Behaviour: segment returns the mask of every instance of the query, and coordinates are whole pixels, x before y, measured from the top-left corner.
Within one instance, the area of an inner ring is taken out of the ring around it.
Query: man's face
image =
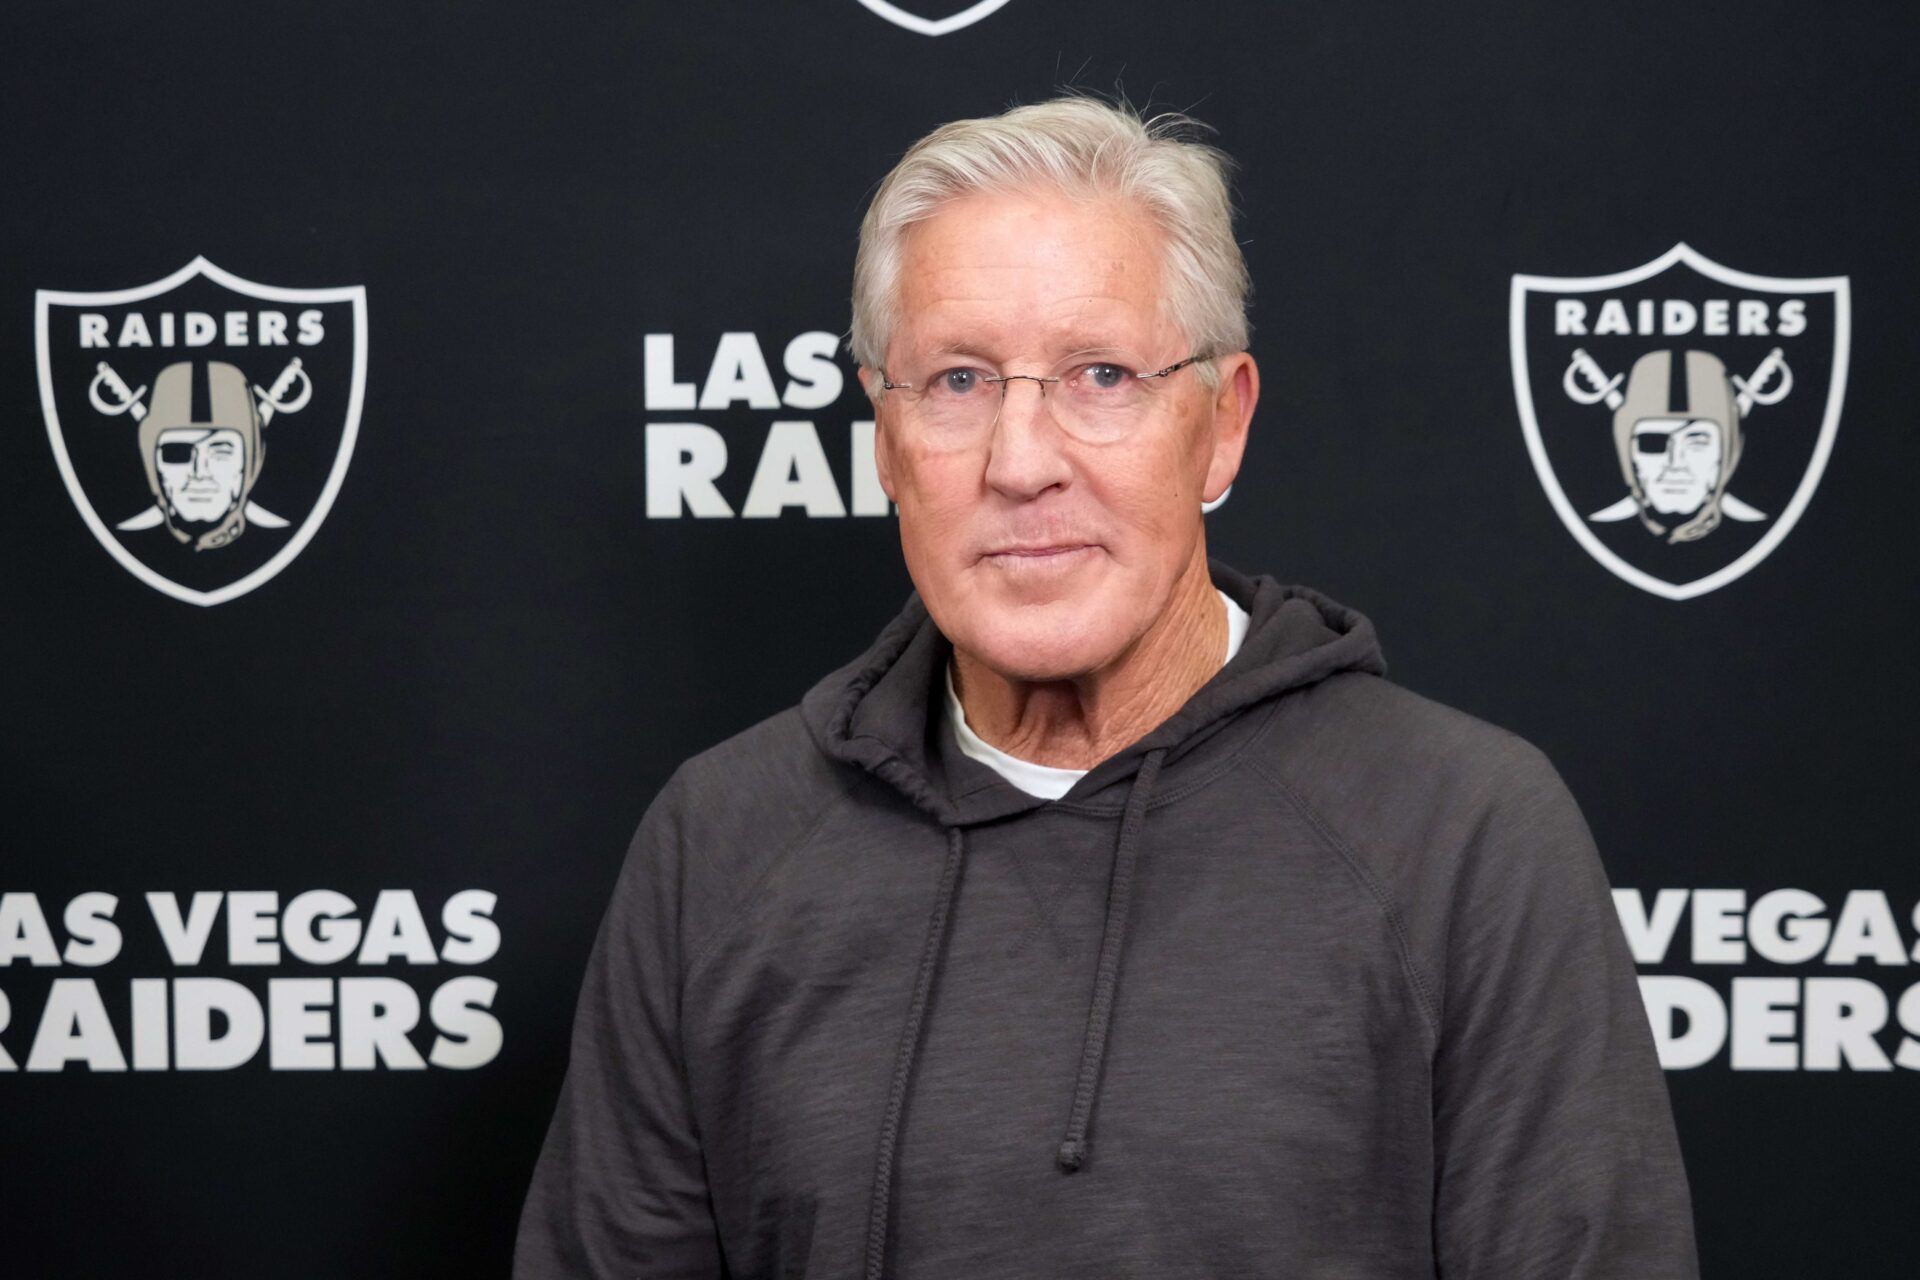
[[[1208,392],[1193,366],[1145,383],[1147,407],[1124,438],[1093,444],[1064,430],[1052,412],[1064,385],[1009,381],[994,425],[969,447],[952,447],[916,430],[912,396],[895,390],[878,400],[876,456],[882,486],[899,505],[902,546],[909,573],[936,623],[954,644],[1009,679],[1060,680],[1100,669],[1122,656],[1165,610],[1183,573],[1204,565],[1200,506],[1225,490],[1237,468],[1258,381],[1249,355],[1223,358],[1221,392]],[[1166,315],[1161,300],[1161,233],[1135,211],[1112,203],[1085,204],[1054,194],[969,196],[953,202],[906,233],[899,286],[900,320],[885,355],[887,376],[922,388],[955,366],[1005,374],[1047,375],[1076,360],[1106,359],[1148,373],[1194,355]],[[879,371],[862,369],[863,384],[877,389]]]
[[[1697,511],[1714,491],[1720,475],[1724,454],[1723,434],[1719,423],[1706,419],[1648,418],[1635,423],[1632,443],[1634,468],[1650,505],[1660,514],[1681,515]]]
[[[159,433],[155,443],[157,472],[164,498],[178,520],[202,523],[219,522],[239,502],[245,474],[244,440],[239,431],[228,428],[170,428]]]

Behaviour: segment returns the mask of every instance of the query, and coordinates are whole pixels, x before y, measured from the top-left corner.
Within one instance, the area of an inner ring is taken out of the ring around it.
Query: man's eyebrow
[[[930,349],[927,354],[931,357],[941,357],[953,355],[961,355],[990,361],[994,358],[980,348],[966,341],[954,341],[938,344]]]
[[[1129,349],[1115,344],[1109,340],[1076,335],[1067,340],[1063,353],[1055,359],[1063,360],[1090,355],[1126,353]],[[971,357],[991,362],[997,359],[982,348],[968,341],[958,340],[940,343],[929,349],[927,355],[934,358],[955,355]]]
[[[1098,342],[1075,347],[1060,358],[1063,360],[1096,355],[1121,355],[1130,354],[1129,349],[1105,342]]]

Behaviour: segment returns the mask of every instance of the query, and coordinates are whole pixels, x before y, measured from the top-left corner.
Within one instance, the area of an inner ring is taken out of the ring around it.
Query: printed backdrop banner
[[[1376,620],[1394,679],[1538,742],[1566,775],[1597,835],[1668,1075],[1709,1277],[1911,1275],[1920,1252],[1910,1140],[1920,1129],[1920,886],[1904,817],[1916,681],[1902,620],[1916,577],[1910,336],[1916,327],[1916,16],[1895,6],[1094,4],[1076,0],[714,0],[708,4],[12,6],[5,24],[0,376],[14,466],[0,506],[5,799],[0,860],[0,1275],[500,1276],[558,1085],[583,961],[634,823],[679,761],[783,707],[865,645],[910,589],[845,338],[855,227],[877,179],[929,127],[1077,86],[1202,116],[1234,157],[1264,389],[1244,470],[1207,527],[1214,552],[1240,568],[1317,586]]]

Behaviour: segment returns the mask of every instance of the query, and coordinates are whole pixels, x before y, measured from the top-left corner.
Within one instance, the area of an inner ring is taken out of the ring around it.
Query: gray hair
[[[1165,235],[1162,292],[1169,317],[1199,352],[1213,357],[1246,349],[1249,332],[1246,309],[1252,283],[1233,233],[1229,179],[1234,163],[1226,153],[1198,139],[1210,127],[1182,113],[1166,112],[1144,119],[1124,102],[1117,106],[1083,93],[1071,92],[1051,100],[1010,109],[1001,115],[947,122],[913,145],[880,184],[861,222],[854,274],[850,352],[861,366],[879,369],[898,318],[898,288],[904,232],[952,200],[971,194],[1052,189],[1082,199],[1113,198],[1134,202]],[[1217,387],[1217,368],[1207,361],[1196,366],[1206,386]]]

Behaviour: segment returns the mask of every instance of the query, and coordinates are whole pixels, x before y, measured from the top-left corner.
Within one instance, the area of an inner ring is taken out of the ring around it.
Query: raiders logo
[[[307,546],[331,508],[350,461],[361,417],[366,358],[365,287],[297,289],[256,285],[200,259],[152,285],[108,292],[37,291],[36,300],[37,363],[43,412],[56,463],[82,519],[108,553],[139,580],[173,598],[205,606],[237,598],[276,576]]]
[[[928,18],[907,11],[886,0],[858,0],[864,7],[893,24],[910,31],[929,36],[940,36],[973,25],[1005,6],[1008,0],[980,0],[958,11],[942,17]]]
[[[1578,279],[1516,274],[1511,281],[1510,338],[1515,394],[1525,440],[1543,489],[1566,529],[1602,566],[1637,587],[1668,599],[1685,600],[1725,586],[1763,561],[1796,525],[1820,480],[1837,432],[1846,381],[1850,331],[1849,278],[1785,279],[1732,271],[1680,244],[1649,264],[1613,275]]]

